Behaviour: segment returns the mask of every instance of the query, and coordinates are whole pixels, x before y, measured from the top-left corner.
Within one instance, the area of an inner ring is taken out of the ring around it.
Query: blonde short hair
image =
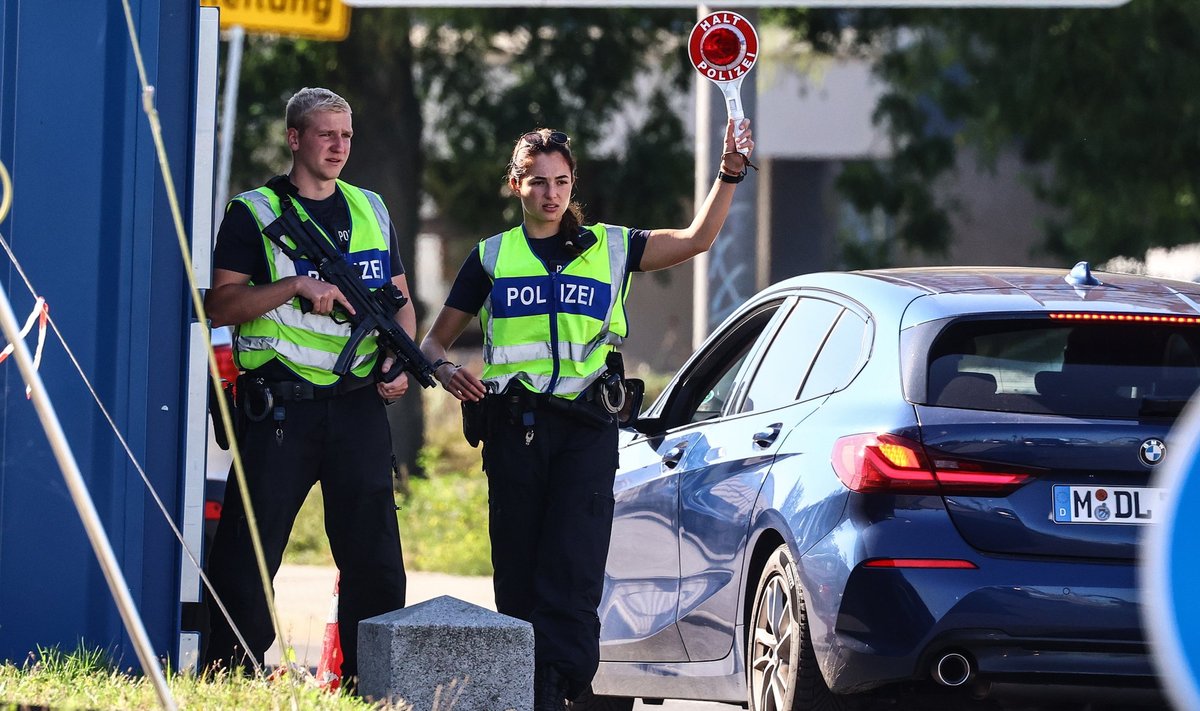
[[[325,88],[315,88],[305,87],[294,94],[287,102],[285,115],[286,127],[290,129],[294,128],[302,132],[309,124],[309,116],[315,111],[325,111],[339,113],[353,113],[347,101],[335,93]]]

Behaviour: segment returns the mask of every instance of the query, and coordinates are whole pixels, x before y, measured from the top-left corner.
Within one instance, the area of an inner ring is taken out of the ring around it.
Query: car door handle
[[[781,431],[782,423],[774,423],[768,427],[765,431],[759,432],[753,435],[753,440],[755,445],[760,448],[767,448],[776,440]]]
[[[673,446],[662,458],[663,465],[670,469],[675,468],[679,463],[683,455],[686,448],[686,442]]]

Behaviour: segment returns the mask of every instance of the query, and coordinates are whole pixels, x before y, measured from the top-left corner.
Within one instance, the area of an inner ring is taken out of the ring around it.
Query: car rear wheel
[[[817,665],[809,632],[803,597],[798,582],[796,567],[787,546],[780,546],[771,555],[761,574],[752,609],[751,634],[747,644],[749,708],[753,711],[839,711],[845,708],[844,701],[830,692]]]
[[[636,699],[624,697],[610,697],[594,696],[589,689],[574,701],[568,704],[569,711],[632,711]]]

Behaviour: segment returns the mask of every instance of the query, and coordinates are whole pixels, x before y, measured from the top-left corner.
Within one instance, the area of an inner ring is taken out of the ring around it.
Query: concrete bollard
[[[409,607],[360,621],[358,645],[359,669],[358,692],[372,701],[406,701],[415,711],[533,711],[534,637],[531,624],[448,596],[443,596]]]

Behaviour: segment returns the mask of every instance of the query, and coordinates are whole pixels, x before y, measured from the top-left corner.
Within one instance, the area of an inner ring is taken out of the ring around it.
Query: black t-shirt
[[[270,272],[263,245],[263,236],[249,207],[239,201],[234,201],[228,206],[217,236],[212,267],[250,275],[253,284],[264,284],[270,282]],[[351,230],[349,208],[339,187],[329,198],[314,200],[298,196],[300,203],[311,218],[330,236],[334,236],[344,255],[348,250]],[[389,255],[392,276],[404,274],[404,267],[399,256],[397,236],[393,222],[389,236]]]
[[[492,288],[492,281],[483,267],[478,246],[466,258],[459,271],[444,305],[469,313],[478,313],[483,306]],[[527,240],[533,252],[546,266],[549,271],[560,272],[573,257],[560,235],[546,238]],[[650,231],[631,228],[629,232],[629,244],[628,267],[630,272],[641,272],[641,261]]]

